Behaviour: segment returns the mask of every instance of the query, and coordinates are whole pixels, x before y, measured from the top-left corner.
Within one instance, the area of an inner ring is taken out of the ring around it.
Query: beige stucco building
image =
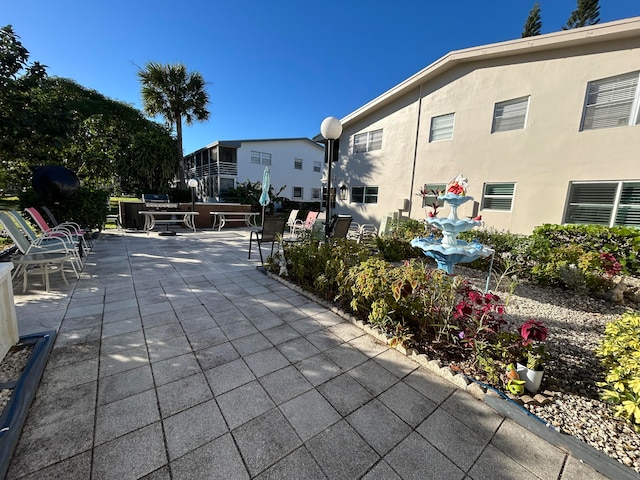
[[[535,226],[548,223],[640,224],[640,17],[451,52],[343,119],[338,162],[333,165],[333,186],[338,189],[335,213],[352,213],[356,221],[377,223],[389,213],[401,209],[413,218],[425,218],[422,198],[416,194],[424,185],[441,186],[462,172],[471,182],[467,193],[477,200],[458,212],[463,215],[481,215],[486,226],[518,233],[530,233]]]

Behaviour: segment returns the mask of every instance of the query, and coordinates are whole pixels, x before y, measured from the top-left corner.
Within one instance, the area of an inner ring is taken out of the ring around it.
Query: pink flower
[[[548,328],[544,326],[543,322],[530,319],[521,325],[520,333],[524,341],[523,344],[528,344],[534,341],[543,341],[547,338],[548,332]]]

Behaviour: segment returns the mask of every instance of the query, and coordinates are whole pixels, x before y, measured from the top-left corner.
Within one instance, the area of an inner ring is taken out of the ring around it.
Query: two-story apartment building
[[[321,201],[321,182],[325,147],[307,138],[286,138],[284,139],[238,140],[231,141],[219,140],[185,156],[185,170],[187,178],[195,178],[199,181],[198,196],[205,201],[214,201],[224,195],[225,191],[247,181],[256,182],[262,181],[264,169],[268,166],[271,173],[271,183],[276,191],[285,186],[280,196],[299,201]]]
[[[441,188],[453,177],[463,173],[471,182],[467,193],[476,199],[459,210],[460,215],[481,215],[486,226],[529,234],[534,227],[545,223],[579,223],[640,226],[640,17],[456,51],[453,51],[344,118],[338,161],[334,166],[334,186],[343,188],[334,212],[352,214],[355,220],[376,223],[391,212],[400,210],[414,218],[425,218],[422,198],[416,194],[422,188]]]

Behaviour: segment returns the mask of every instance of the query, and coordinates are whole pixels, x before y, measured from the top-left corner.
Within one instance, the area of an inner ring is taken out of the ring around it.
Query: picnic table
[[[254,227],[259,226],[255,223],[256,221],[256,217],[260,215],[260,213],[235,211],[236,212],[228,211],[211,211],[210,214],[212,218],[213,227],[218,226],[218,232],[226,225],[226,221],[239,220],[244,220],[245,224],[250,227],[252,226]]]
[[[199,212],[185,211],[150,210],[139,211],[139,213],[144,216],[144,223],[143,230],[147,232],[147,234],[154,228],[156,224],[172,224],[183,223],[187,228],[196,232],[194,217],[199,214]]]

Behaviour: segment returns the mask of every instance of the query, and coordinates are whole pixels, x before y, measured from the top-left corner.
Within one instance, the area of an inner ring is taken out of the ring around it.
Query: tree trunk
[[[182,141],[182,119],[181,115],[176,115],[175,122],[176,126],[177,142],[178,168],[178,186],[181,190],[185,188],[185,176],[184,163]]]

